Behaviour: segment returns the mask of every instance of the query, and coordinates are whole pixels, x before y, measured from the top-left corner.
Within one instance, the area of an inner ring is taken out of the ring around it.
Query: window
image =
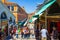
[[[7,16],[5,12],[4,11],[1,15],[1,19],[7,19]]]
[[[14,6],[11,6],[11,10],[14,11]]]
[[[7,6],[9,10],[10,10],[10,6]]]
[[[9,22],[11,25],[12,21],[12,17],[11,16]]]

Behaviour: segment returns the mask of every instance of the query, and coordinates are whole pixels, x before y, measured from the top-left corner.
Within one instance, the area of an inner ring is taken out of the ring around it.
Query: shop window
[[[50,33],[52,33],[53,27],[57,27],[56,24],[56,22],[51,22],[50,25]]]
[[[5,12],[4,11],[1,15],[1,19],[7,19],[7,16]]]

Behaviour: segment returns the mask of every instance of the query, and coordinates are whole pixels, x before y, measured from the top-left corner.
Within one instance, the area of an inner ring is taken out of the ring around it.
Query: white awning
[[[24,26],[28,23],[28,19],[24,24],[23,26]]]

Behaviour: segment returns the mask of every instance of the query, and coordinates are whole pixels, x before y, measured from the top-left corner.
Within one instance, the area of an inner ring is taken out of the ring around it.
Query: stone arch
[[[2,12],[1,15],[1,19],[7,19],[7,16],[5,12]]]
[[[48,14],[54,14],[59,15],[60,14],[60,7],[58,3],[56,1],[55,3],[51,5],[49,9]],[[58,12],[59,14],[57,14]]]

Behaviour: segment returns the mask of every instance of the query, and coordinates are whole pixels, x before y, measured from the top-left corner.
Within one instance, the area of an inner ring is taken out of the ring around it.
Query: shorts
[[[47,40],[47,37],[42,37],[41,40]]]

